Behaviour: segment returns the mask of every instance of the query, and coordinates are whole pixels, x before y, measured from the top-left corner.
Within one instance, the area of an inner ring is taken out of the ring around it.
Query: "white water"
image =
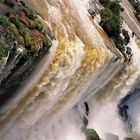
[[[132,136],[127,130],[126,126],[125,125],[119,116],[117,107],[120,101],[128,92],[132,87],[133,85],[140,73],[139,62],[140,58],[139,53],[140,53],[138,48],[134,40],[136,40],[131,38],[131,41],[129,45],[132,49],[133,53],[134,54],[133,59],[129,66],[113,79],[112,83],[109,83],[104,89],[97,93],[97,95],[92,98],[92,99],[88,101],[89,105],[90,112],[89,115],[89,123],[88,128],[94,128],[99,133],[100,137],[104,140],[109,140],[110,137],[111,139],[112,140],[116,140],[116,137],[111,136],[106,133],[111,133],[118,136],[119,140],[123,140],[125,138],[123,137]],[[79,122],[80,119],[83,113],[85,112],[81,110],[81,111],[77,113],[74,108],[73,113],[71,110],[65,113],[69,115],[65,115],[58,121],[53,123],[55,124],[50,127],[52,128],[55,126],[57,131],[56,132],[52,130],[50,134],[51,138],[48,139],[53,140],[53,136],[57,138],[69,140],[70,136],[71,139],[72,140],[85,140],[85,138],[81,130],[82,126]],[[132,109],[137,108],[136,112],[133,110],[130,110],[133,115],[132,117],[138,118],[137,119],[135,123],[138,125],[134,129],[135,132],[137,129],[137,134],[139,134],[138,116],[139,112],[138,106],[138,102],[137,101],[134,105],[135,107],[132,106]],[[61,132],[64,132],[65,135],[61,136]],[[136,140],[140,140],[138,136]],[[78,117],[75,115],[78,114]],[[67,139],[67,135],[69,136],[68,138]],[[79,133],[80,130],[80,135]]]
[[[88,6],[87,1],[75,0],[50,0],[38,2],[36,0],[28,1],[27,2],[31,3],[46,21],[56,38],[57,44],[55,54],[51,55],[50,61],[38,75],[37,71],[33,77],[35,80],[34,84],[25,86],[20,92],[23,96],[12,100],[7,107],[9,111],[2,120],[2,124],[1,128],[2,132],[1,137],[2,140],[20,140],[18,139],[27,140],[85,140],[85,134],[82,132],[83,122],[82,118],[85,111],[81,108],[77,109],[73,108],[75,104],[88,100],[90,110],[89,117],[89,128],[95,128],[101,137],[101,138],[105,139],[105,133],[112,133],[118,135],[121,139],[127,135],[123,123],[119,118],[117,112],[117,106],[119,102],[128,92],[139,74],[139,70],[138,66],[140,58],[138,49],[133,39],[130,46],[133,46],[134,55],[133,60],[127,68],[121,73],[104,89],[96,94],[94,93],[104,86],[122,67],[123,60],[114,61],[116,57],[113,53],[118,53],[111,42],[104,33],[91,19],[86,9]],[[106,46],[108,45],[112,49],[112,53]],[[10,105],[14,103],[14,107]]]
[[[110,83],[102,90],[98,93],[99,95],[96,96],[97,100],[96,101],[91,99],[90,104],[91,107],[89,108],[92,108],[89,116],[89,126],[87,127],[95,128],[100,135],[104,140],[105,136],[105,133],[111,133],[119,136],[120,140],[123,140],[124,137],[128,136],[127,131],[127,129],[118,115],[118,110],[117,106],[122,98],[128,93],[133,86],[137,78],[140,74],[140,66],[139,68],[140,60],[140,52],[134,40],[131,40],[131,43],[129,44],[132,49],[134,55],[132,61],[129,66],[125,67],[127,68],[121,72],[117,77],[112,80],[112,83]],[[135,113],[133,114],[133,113],[131,114],[136,115]],[[137,118],[139,117],[134,116]],[[140,129],[135,128],[138,130]],[[138,140],[140,138],[136,139]]]

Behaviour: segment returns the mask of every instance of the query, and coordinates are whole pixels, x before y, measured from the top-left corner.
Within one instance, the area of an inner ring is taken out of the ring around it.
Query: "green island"
[[[53,37],[50,34],[48,30],[43,26],[44,22],[34,10],[28,5],[22,1],[10,0],[1,0],[0,3],[0,65],[1,67],[0,72],[3,73],[0,77],[1,89],[6,89],[9,90],[9,88],[13,86],[18,87],[21,82],[19,81],[25,81],[25,80],[35,68],[36,66],[43,57],[44,56],[48,53],[52,45],[52,41]],[[4,91],[2,90],[1,93],[5,93],[9,91]]]
[[[38,18],[37,15],[34,10],[33,10],[26,4],[22,2],[20,6],[19,6],[17,2],[13,2],[5,0],[6,1],[2,0],[0,4],[2,11],[1,9],[0,16],[0,35],[1,33],[0,40],[0,59],[7,56],[10,52],[11,53],[15,43],[18,48],[23,47],[24,52],[23,56],[24,55],[27,57],[32,55],[30,54],[36,54],[34,53],[39,52],[39,50],[45,47],[48,49],[51,47],[51,42],[47,35],[47,32],[45,31],[41,22]]]
[[[121,51],[127,61],[127,56],[131,55],[131,48],[125,46],[130,42],[130,38],[127,30],[123,28],[122,23],[123,25],[123,20],[121,16],[121,11],[123,11],[123,8],[121,6],[119,1],[118,0],[114,1],[108,0],[100,0],[100,3],[103,7],[100,11],[101,18],[100,25],[109,36],[111,38],[112,38],[117,48]]]

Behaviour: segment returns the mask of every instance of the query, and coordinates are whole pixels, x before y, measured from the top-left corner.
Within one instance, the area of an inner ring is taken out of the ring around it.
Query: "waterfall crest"
[[[83,118],[86,114],[84,108],[81,104],[87,102],[89,106],[89,115],[86,116],[89,122],[87,128],[95,128],[102,138],[105,139],[105,135],[109,132],[116,135],[120,135],[120,138],[127,136],[127,132],[123,132],[124,128],[121,120],[118,115],[117,106],[120,100],[125,97],[139,74],[139,70],[138,66],[140,57],[139,56],[139,51],[135,42],[131,37],[130,46],[134,46],[133,49],[134,56],[132,61],[129,66],[120,72],[120,71],[124,66],[124,59],[122,55],[111,40],[94,20],[92,19],[87,10],[89,0],[41,0],[43,1],[35,0],[23,0],[30,4],[38,13],[45,27],[48,28],[54,37],[53,42],[53,46],[48,55],[44,57],[36,69],[29,78],[29,81],[25,82],[24,86],[18,90],[18,95],[10,100],[0,111],[1,114],[4,114],[0,118],[0,128],[1,132],[0,137],[3,140],[8,140],[11,138],[14,140],[18,139],[27,140],[85,140],[86,136],[83,132]],[[109,125],[111,119],[113,119],[114,126]]]

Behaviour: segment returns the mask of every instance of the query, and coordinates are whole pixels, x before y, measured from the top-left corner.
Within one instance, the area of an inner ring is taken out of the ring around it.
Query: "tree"
[[[101,18],[102,22],[109,20],[111,20],[113,15],[112,16],[112,11],[110,10],[111,9],[105,8],[101,10],[100,15],[101,13]]]
[[[28,17],[28,18],[33,19],[33,20],[37,18],[37,16],[34,10],[27,5],[25,3],[25,6],[23,6],[23,10]]]
[[[119,35],[120,35],[121,31],[121,21],[119,17],[115,15],[114,14],[110,20],[108,20],[108,17],[103,19],[102,18],[100,24],[105,31],[110,37],[114,38]]]
[[[129,43],[130,39],[130,38],[128,33],[129,32],[124,29],[122,29],[122,33],[125,38],[125,45],[127,45]]]
[[[112,1],[110,4],[110,10],[115,13],[115,14],[119,16],[121,11],[121,7],[118,1]]]

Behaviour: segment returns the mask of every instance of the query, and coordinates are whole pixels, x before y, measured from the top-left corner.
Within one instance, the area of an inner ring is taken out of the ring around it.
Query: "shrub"
[[[112,1],[110,4],[110,10],[116,14],[118,16],[119,16],[121,11],[121,7],[118,1]]]
[[[132,53],[132,51],[130,47],[127,47],[126,53],[129,55],[133,54]]]
[[[125,45],[127,45],[129,43],[130,39],[130,38],[128,33],[129,32],[124,29],[122,29],[122,33],[125,38]]]
[[[22,26],[22,25],[18,17],[16,16],[14,16],[11,20],[15,25],[18,29],[23,27]]]
[[[10,31],[6,31],[5,36],[6,40],[11,41],[15,41],[17,38],[14,33]]]
[[[12,19],[12,21],[18,29],[20,34],[22,35],[25,40],[27,48],[27,49],[31,49],[32,48],[32,44],[29,34],[23,24],[22,24],[17,16],[14,16]]]
[[[113,39],[116,46],[121,52],[125,51],[124,42],[121,36],[119,35],[113,38]]]
[[[105,8],[100,11],[101,17],[102,22],[106,22],[107,20],[111,20],[113,15],[112,16],[112,11],[110,9],[106,8]]]
[[[100,24],[105,31],[110,37],[114,38],[120,34],[121,32],[121,21],[119,17],[115,15],[113,15],[111,19],[112,20],[108,20],[108,18],[104,19],[101,19],[101,20]]]
[[[34,20],[29,19],[28,21],[31,28],[34,28]]]
[[[24,38],[26,36],[27,32],[25,28],[19,28],[20,35],[21,34]]]
[[[6,57],[8,53],[8,47],[6,43],[5,45],[5,41],[4,43],[0,43],[0,59],[2,59],[2,57]]]
[[[129,0],[129,1],[132,5],[134,8],[136,5],[136,1],[134,0]]]
[[[122,17],[120,16],[121,10],[121,5],[120,7],[119,1],[115,0],[117,1],[108,1],[108,2],[104,0],[104,1],[101,2],[104,4],[105,4],[105,8],[101,10],[100,15],[101,13],[101,20],[100,24],[101,26],[104,30],[109,36],[110,37],[112,38],[117,48],[122,52],[126,51],[125,50],[124,44],[127,44],[129,42],[130,38],[128,34],[128,32],[123,30],[123,35],[124,33],[125,40],[123,40],[123,39],[120,35],[122,31]],[[108,3],[110,4],[107,4]]]
[[[40,21],[36,21],[33,26],[35,26],[33,27],[39,31],[42,31],[43,30],[43,26],[41,22]]]
[[[38,29],[36,30],[41,31],[43,30],[43,26],[41,22],[37,20],[35,21],[30,19],[29,22],[30,27],[34,29]]]
[[[20,34],[22,35],[25,40],[27,49],[30,50],[31,50],[33,45],[32,46],[32,42],[28,32],[23,28],[20,29]]]
[[[49,49],[51,46],[51,44],[47,37],[43,38],[43,47],[47,47]]]
[[[8,29],[11,29],[12,27],[11,23],[7,17],[3,15],[0,15],[0,25],[1,25]]]
[[[31,9],[28,5],[24,4],[26,5],[22,7],[24,8],[22,8],[26,15],[27,17],[28,15],[28,18],[32,19],[36,19],[37,17],[36,13],[34,13],[36,12],[32,10],[34,9]]]
[[[100,24],[105,31],[109,36],[114,38],[114,37],[118,36],[121,32],[121,27],[122,21],[120,16],[121,8],[121,7],[118,1],[113,1],[108,3],[110,3],[110,6],[101,10],[101,20]]]

